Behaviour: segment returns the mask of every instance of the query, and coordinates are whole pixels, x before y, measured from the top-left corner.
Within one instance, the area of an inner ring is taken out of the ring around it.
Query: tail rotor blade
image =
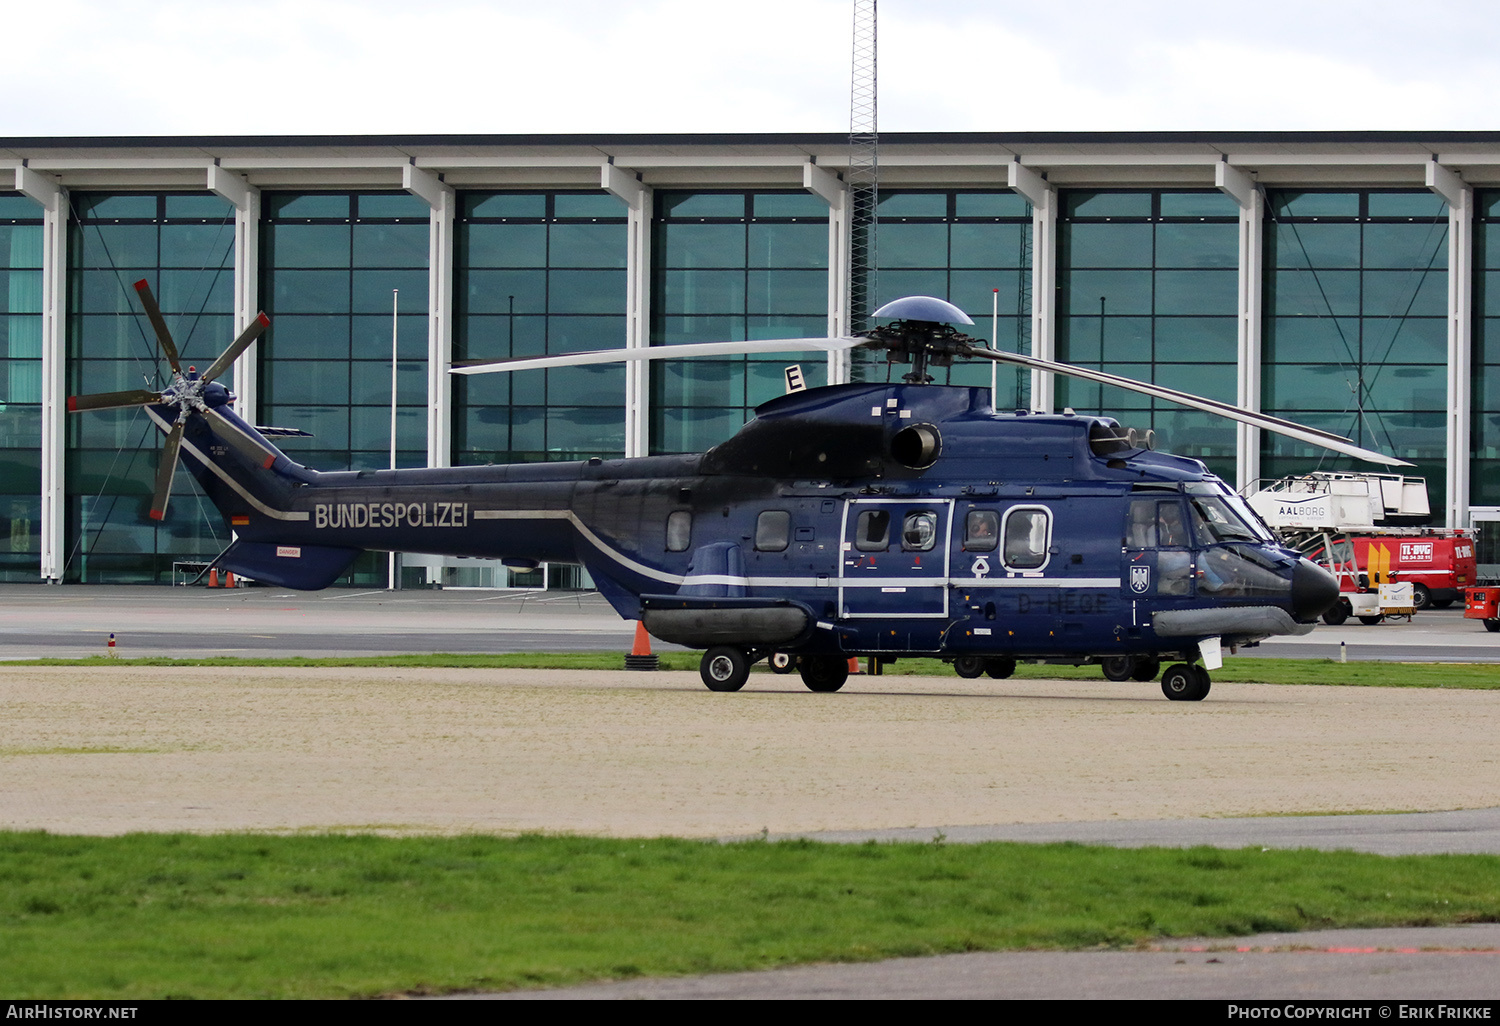
[[[169,432],[161,454],[160,461],[156,477],[150,516],[154,520],[160,521],[164,519],[177,464],[184,430],[184,421],[178,420]]]
[[[119,392],[72,396],[68,400],[68,412],[74,412],[126,408],[159,403],[163,401],[160,393],[143,390],[132,390]]]
[[[143,279],[134,284],[140,299],[174,374],[181,374],[181,369],[178,352],[166,325],[159,307],[149,287],[147,280]]]
[[[213,381],[221,374],[266,330],[270,323],[269,319],[264,312],[260,312],[255,319],[214,362],[201,376],[202,381]]]

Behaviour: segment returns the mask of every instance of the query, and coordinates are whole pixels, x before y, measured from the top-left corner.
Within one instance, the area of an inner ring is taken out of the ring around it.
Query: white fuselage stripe
[[[310,519],[309,513],[305,512],[276,510],[264,504],[191,443],[184,438],[181,443],[183,449],[189,453],[256,509],[267,516],[284,521],[306,521]],[[164,431],[171,431],[171,426],[146,406],[147,415]]]

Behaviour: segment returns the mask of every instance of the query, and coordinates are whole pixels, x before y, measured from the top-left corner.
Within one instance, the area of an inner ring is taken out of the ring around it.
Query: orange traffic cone
[[[848,670],[851,675],[854,675],[863,673],[859,661],[857,657],[850,657],[848,660]]]
[[[235,577],[232,571],[226,571],[224,587],[232,589],[236,587]]]
[[[208,585],[209,588],[215,588],[219,587],[218,572],[216,567],[209,570]]]
[[[638,621],[635,633],[634,641],[631,652],[625,657],[625,669],[630,670],[654,671],[659,669],[659,658],[651,652],[649,636],[643,622]]]

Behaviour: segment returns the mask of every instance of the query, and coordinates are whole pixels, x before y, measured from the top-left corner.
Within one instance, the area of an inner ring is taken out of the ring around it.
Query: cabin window
[[[937,515],[930,511],[918,511],[908,513],[905,518],[902,536],[902,547],[904,551],[928,551],[933,548],[937,534]]]
[[[888,546],[891,514],[884,510],[867,510],[860,513],[857,523],[855,545],[859,551],[884,551]]]
[[[972,510],[967,514],[965,525],[964,548],[968,551],[986,552],[993,551],[996,547],[998,536],[998,516],[996,512],[984,510]]]
[[[1004,563],[1009,569],[1039,569],[1047,563],[1050,522],[1050,513],[1046,508],[1016,508],[1007,514],[1004,527]]]
[[[755,548],[759,551],[784,551],[789,544],[791,519],[788,511],[764,511],[758,516],[755,538]]]
[[[667,551],[677,552],[686,551],[690,544],[692,520],[692,515],[690,511],[681,510],[670,513],[667,521],[666,538],[666,545]]]

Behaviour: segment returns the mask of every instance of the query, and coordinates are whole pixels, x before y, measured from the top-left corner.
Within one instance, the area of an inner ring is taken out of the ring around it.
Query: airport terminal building
[[[784,387],[784,367],[799,363],[808,382],[886,379],[880,358],[831,359],[818,352],[452,376],[454,361],[700,341],[840,335],[866,326],[867,309],[851,309],[850,281],[867,283],[872,306],[906,294],[939,295],[962,307],[998,346],[1148,380],[1332,430],[1415,463],[1428,482],[1436,525],[1470,526],[1500,519],[1500,133],[923,133],[882,135],[872,246],[851,245],[848,137],[827,135],[0,138],[0,581],[167,582],[174,563],[211,558],[231,540],[188,474],[179,474],[166,520],[146,518],[161,440],[141,409],[67,415],[67,395],[162,387],[164,362],[131,285],[149,280],[186,362],[206,366],[262,308],[273,324],[228,376],[246,420],[312,432],[283,442],[290,456],[318,470],[382,468],[390,464],[393,345],[399,466],[451,466],[703,450],[725,439]],[[1129,392],[1001,369],[996,407],[1102,412],[1158,433],[1159,447],[1200,459],[1236,486],[1315,469],[1353,469],[1350,459]],[[989,366],[936,371],[940,382],[991,386]],[[371,554],[356,563],[351,583],[384,583],[385,558]],[[503,570],[470,566],[426,571],[502,584]]]

